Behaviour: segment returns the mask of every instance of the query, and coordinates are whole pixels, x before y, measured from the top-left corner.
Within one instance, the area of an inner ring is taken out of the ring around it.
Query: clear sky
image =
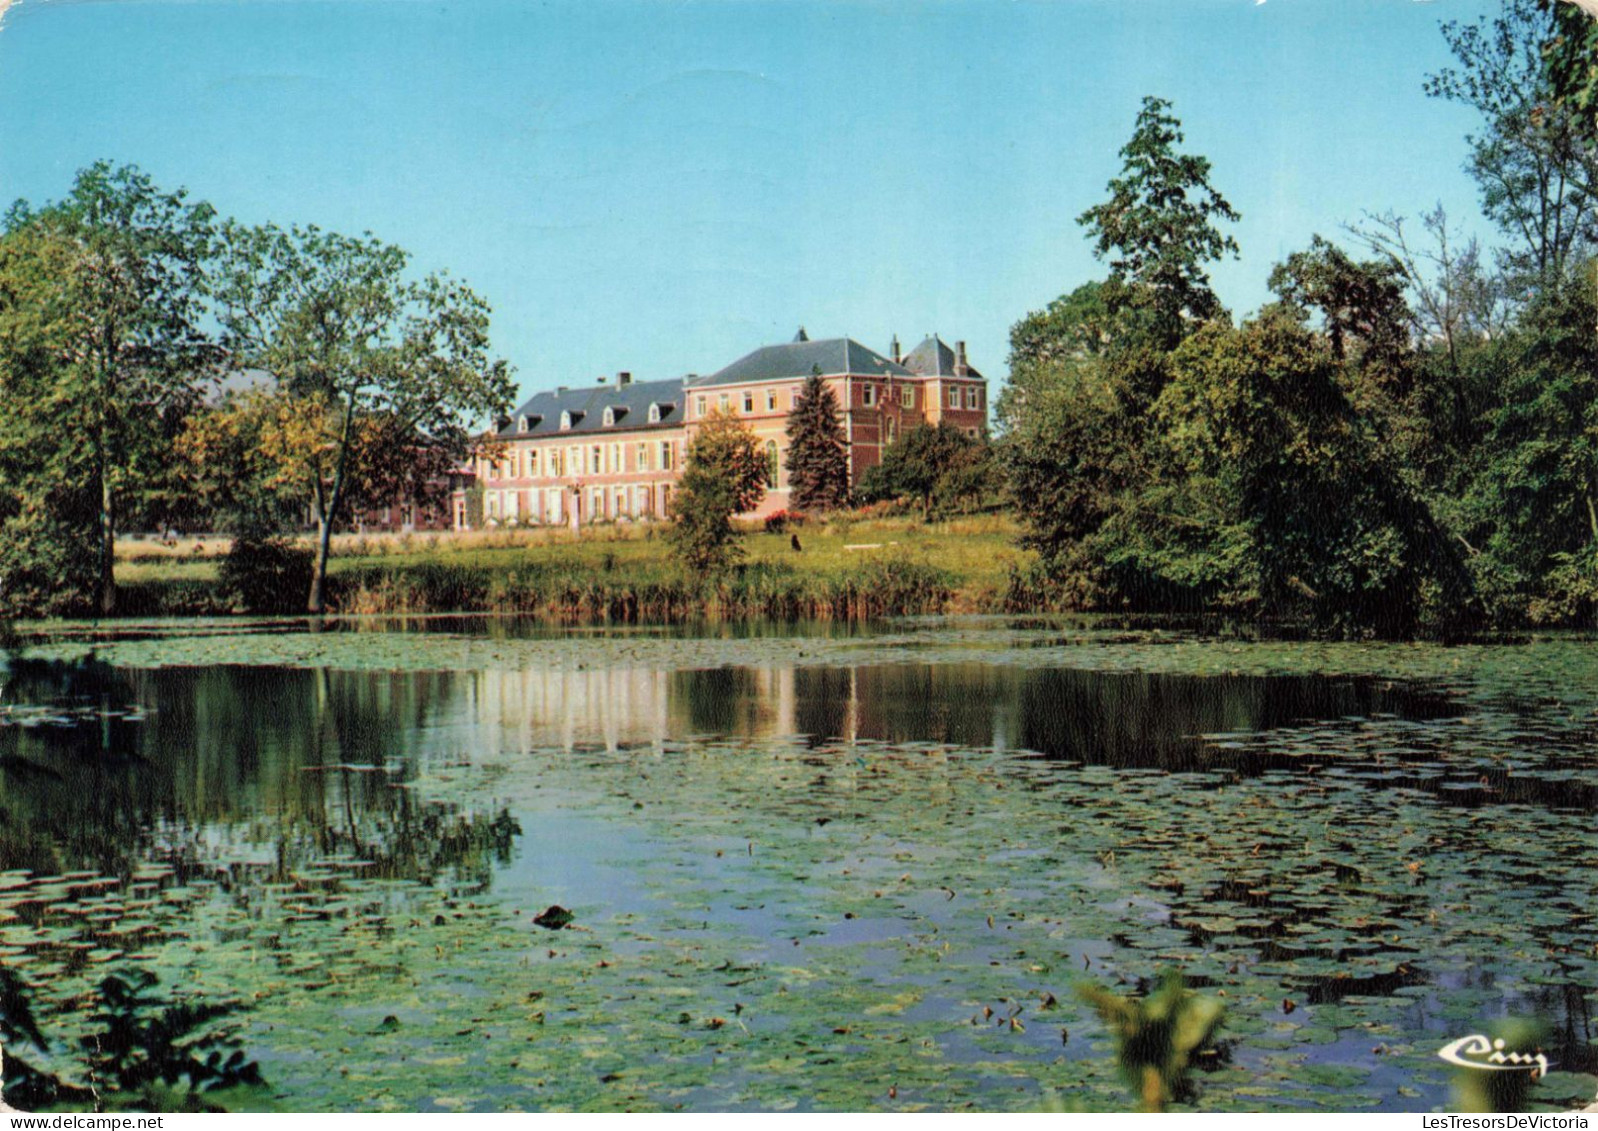
[[[1470,113],[1423,96],[1422,78],[1448,61],[1438,22],[1496,11],[1495,0],[873,0],[181,0],[16,0],[0,24],[0,200],[60,197],[76,169],[101,157],[134,164],[242,219],[370,231],[411,251],[420,269],[446,268],[469,281],[493,303],[495,348],[515,365],[524,391],[628,369],[641,379],[711,371],[804,325],[814,337],[848,334],[882,351],[896,332],[907,347],[929,332],[968,341],[973,364],[1002,376],[1011,323],[1102,272],[1074,218],[1101,198],[1145,93],[1172,99],[1192,150],[1212,158],[1214,182],[1244,217],[1234,230],[1243,256],[1213,272],[1221,297],[1238,313],[1258,307],[1273,263],[1366,210],[1414,214],[1437,203],[1479,225],[1474,187],[1461,171]]]

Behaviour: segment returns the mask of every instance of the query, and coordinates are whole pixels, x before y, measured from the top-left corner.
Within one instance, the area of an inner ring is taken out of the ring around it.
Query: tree
[[[1582,109],[1587,93],[1577,90],[1581,48],[1579,37],[1559,33],[1572,31],[1573,16],[1555,12],[1549,0],[1505,0],[1500,14],[1467,25],[1446,21],[1441,28],[1457,64],[1427,78],[1427,94],[1469,106],[1481,115],[1484,129],[1466,137],[1471,151],[1466,167],[1479,184],[1483,211],[1512,242],[1502,255],[1503,265],[1517,282],[1523,302],[1529,291],[1560,279],[1592,249],[1598,237],[1598,151],[1590,110]],[[1572,98],[1559,98],[1560,88],[1571,91]]]
[[[930,521],[935,503],[946,506],[980,489],[980,469],[989,461],[986,446],[956,427],[941,422],[937,427],[922,424],[908,432],[885,450],[881,462],[868,470],[862,479],[860,495],[868,501],[908,497],[921,502],[923,521]]]
[[[1467,523],[1464,535],[1480,553],[1472,559],[1484,598],[1503,620],[1582,620],[1598,609],[1598,333],[1598,311],[1591,278],[1572,282],[1539,295],[1514,333],[1495,344],[1489,356],[1499,374],[1497,402],[1488,413],[1481,465],[1464,502]]]
[[[1130,142],[1122,150],[1123,174],[1109,182],[1110,199],[1085,211],[1078,219],[1095,241],[1094,254],[1110,261],[1112,288],[1104,294],[1112,311],[1127,305],[1150,309],[1169,345],[1184,336],[1190,324],[1219,316],[1224,309],[1210,287],[1205,264],[1239,252],[1235,240],[1216,229],[1217,220],[1236,222],[1240,216],[1209,182],[1211,163],[1204,157],[1176,152],[1183,139],[1180,121],[1170,114],[1169,101],[1145,96]]]
[[[307,602],[309,612],[322,613],[332,531],[350,507],[359,476],[364,433],[373,426],[394,431],[413,452],[435,447],[463,457],[469,419],[506,412],[513,393],[509,365],[489,357],[489,305],[464,284],[437,273],[409,280],[407,253],[368,234],[355,239],[315,228],[247,227],[230,223],[224,228],[218,292],[226,339],[236,366],[264,369],[292,405],[291,419],[281,419],[272,455],[287,475],[297,468],[311,497],[317,529],[316,563]]]
[[[767,484],[767,466],[752,432],[731,413],[717,410],[707,416],[689,444],[686,463],[669,508],[674,522],[666,535],[689,570],[702,576],[724,570],[742,556],[731,521],[733,515],[752,510],[762,499]]]
[[[63,423],[69,416],[71,384],[63,375],[63,361],[72,340],[74,316],[68,290],[58,284],[59,277],[71,271],[76,252],[67,242],[41,230],[27,228],[0,234],[0,613],[23,616],[80,614],[91,610],[97,574],[96,511],[88,450]]]
[[[114,552],[121,505],[162,462],[160,441],[196,398],[218,355],[204,328],[205,262],[213,232],[213,210],[204,203],[188,204],[185,192],[164,193],[140,170],[101,162],[79,172],[67,198],[36,210],[22,201],[12,208],[4,224],[9,235],[31,234],[35,249],[50,246],[50,264],[34,277],[34,297],[68,314],[54,323],[55,349],[50,375],[35,373],[56,414],[55,428],[69,428],[88,456],[85,472],[97,503],[94,604],[103,615],[115,612]]]
[[[791,509],[802,512],[831,510],[847,505],[849,493],[849,472],[847,448],[837,397],[817,372],[812,372],[795,398],[786,423],[789,444],[786,465],[789,472]]]

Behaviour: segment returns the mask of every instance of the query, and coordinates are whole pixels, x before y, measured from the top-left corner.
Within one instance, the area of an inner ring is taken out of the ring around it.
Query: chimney
[[[901,348],[899,340],[894,333],[890,347],[890,358],[896,365],[902,362]]]
[[[632,375],[630,371],[620,371],[617,375],[617,382],[618,386],[626,386],[630,384],[632,380]]]
[[[597,379],[597,383],[602,385],[606,383],[607,379],[607,375],[600,375]]]
[[[955,376],[967,376],[968,370],[966,351],[966,343],[958,340],[956,344],[955,367]]]
[[[569,386],[561,385],[556,388],[556,393],[563,393],[567,391],[568,387]]]

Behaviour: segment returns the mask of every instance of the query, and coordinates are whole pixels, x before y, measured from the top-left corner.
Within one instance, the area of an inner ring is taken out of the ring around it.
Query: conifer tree
[[[789,445],[786,464],[789,474],[791,491],[790,508],[802,512],[831,510],[848,505],[849,473],[846,443],[837,397],[814,370],[795,399],[786,424]]]

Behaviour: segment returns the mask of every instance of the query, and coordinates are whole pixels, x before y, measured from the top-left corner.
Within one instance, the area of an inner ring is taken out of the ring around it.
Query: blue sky
[[[0,199],[59,197],[76,169],[101,157],[140,164],[163,185],[183,186],[238,218],[370,232],[410,249],[420,269],[446,268],[469,281],[493,303],[495,348],[515,364],[524,391],[627,369],[642,379],[710,371],[805,324],[813,336],[848,334],[882,351],[895,332],[908,346],[930,331],[968,342],[974,364],[1001,376],[1012,322],[1102,272],[1074,218],[1101,198],[1145,93],[1172,99],[1192,150],[1212,158],[1214,182],[1244,216],[1234,230],[1243,256],[1214,270],[1217,290],[1238,313],[1258,307],[1273,263],[1366,210],[1414,214],[1440,201],[1458,218],[1479,225],[1474,187],[1460,170],[1470,113],[1423,96],[1422,78],[1448,61],[1438,22],[1496,11],[1493,0],[1057,0],[1050,2],[583,0],[17,0],[0,24]]]

